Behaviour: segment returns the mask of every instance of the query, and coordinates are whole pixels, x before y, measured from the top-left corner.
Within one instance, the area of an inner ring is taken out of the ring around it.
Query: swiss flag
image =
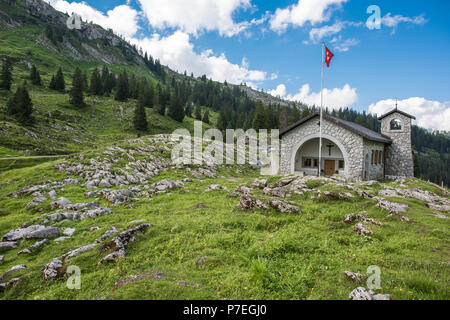
[[[328,68],[329,66],[331,61],[334,56],[334,55],[325,45],[325,62],[327,65]]]

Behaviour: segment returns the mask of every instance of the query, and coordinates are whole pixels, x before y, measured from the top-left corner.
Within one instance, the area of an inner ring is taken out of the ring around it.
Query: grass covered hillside
[[[449,299],[449,191],[413,178],[394,182],[355,182],[324,178],[276,177],[262,180],[258,171],[242,166],[188,166],[172,165],[169,160],[173,142],[160,135],[114,143],[107,147],[81,153],[34,167],[10,170],[0,174],[0,235],[3,240],[0,265],[1,299],[348,299],[350,292],[358,286],[366,287],[367,267],[377,265],[381,272],[381,288],[373,292],[391,295],[392,299]],[[67,289],[70,266],[77,266],[81,271],[81,290]],[[124,246],[117,246],[120,238]]]

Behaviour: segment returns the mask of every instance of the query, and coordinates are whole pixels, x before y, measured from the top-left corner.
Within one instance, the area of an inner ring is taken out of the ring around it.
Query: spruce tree
[[[145,108],[144,103],[144,98],[142,94],[139,96],[134,115],[133,123],[136,130],[141,131],[147,131],[148,129],[148,125]]]
[[[296,105],[293,105],[291,111],[289,115],[289,125],[291,125],[297,122],[301,119],[301,115]]]
[[[252,125],[253,129],[258,130],[263,129],[267,129],[266,118],[266,114],[263,106],[261,101],[258,101],[255,112]]]
[[[28,125],[32,123],[33,119],[31,115],[33,110],[32,107],[32,102],[25,84],[18,87],[14,95],[10,99],[7,105],[7,113],[17,118],[20,123],[24,125]]]
[[[173,119],[179,122],[182,122],[185,116],[181,101],[179,97],[176,93],[174,93],[171,98],[170,107],[169,105],[168,115]]]
[[[129,95],[128,76],[125,71],[119,76],[117,83],[116,94],[115,99],[119,101],[125,101],[128,99]]]
[[[166,108],[165,95],[160,84],[158,82],[157,91],[157,104],[155,110],[155,111],[162,115],[165,115]]]
[[[76,107],[81,107],[85,106],[83,94],[83,86],[84,88],[83,80],[83,76],[81,70],[78,68],[76,68],[73,78],[72,85],[72,87],[70,91],[70,103]]]
[[[36,67],[37,66],[33,65],[30,72],[30,79],[33,85],[41,86],[41,78],[39,72]]]
[[[102,83],[99,72],[97,68],[95,68],[93,72],[91,77],[90,86],[89,90],[91,94],[96,95],[101,95],[102,93]]]
[[[62,91],[61,92],[65,90],[65,82],[61,67],[60,67],[57,72],[55,78],[55,90],[60,91]]]
[[[12,77],[12,71],[13,69],[11,61],[7,56],[3,61],[1,70],[0,75],[0,88],[8,91],[11,89]]]
[[[206,110],[203,117],[202,121],[207,124],[210,124],[209,116],[209,112],[210,111]]]
[[[49,87],[49,89],[56,90],[56,80],[54,75],[53,75],[50,82]]]

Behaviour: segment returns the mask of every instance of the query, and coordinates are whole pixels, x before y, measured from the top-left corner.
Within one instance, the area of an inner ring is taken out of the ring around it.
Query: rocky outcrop
[[[103,264],[109,262],[116,262],[120,258],[126,258],[126,249],[130,243],[135,241],[138,233],[143,233],[152,225],[148,224],[142,224],[136,227],[122,232],[114,238],[109,242],[103,246],[103,250],[115,250],[110,254],[109,254],[100,260],[99,264]]]
[[[245,211],[257,209],[268,209],[268,207],[265,203],[260,200],[254,198],[249,195],[241,195],[240,198],[238,205],[241,209]]]
[[[29,254],[35,251],[41,247],[45,244],[49,243],[49,241],[48,239],[44,239],[44,240],[36,242],[32,245],[29,247],[18,252],[18,255],[25,254]]]
[[[275,210],[279,212],[286,213],[300,213],[301,211],[299,207],[289,204],[280,200],[269,200],[269,205]]]
[[[352,291],[349,295],[349,299],[352,300],[391,300],[391,299],[390,295],[386,294],[373,294],[373,292],[367,290],[363,287],[358,287]]]
[[[15,241],[7,241],[5,242],[0,242],[0,252],[2,252],[13,249],[17,248],[19,245],[19,243]]]
[[[44,266],[43,271],[44,279],[51,281],[54,281],[65,274],[65,267],[62,261],[58,259],[53,259],[53,261],[49,263]]]
[[[42,225],[33,225],[26,228],[20,228],[10,231],[1,238],[5,241],[14,241],[22,239],[35,239],[54,238],[60,235],[59,229],[56,227],[46,227]]]

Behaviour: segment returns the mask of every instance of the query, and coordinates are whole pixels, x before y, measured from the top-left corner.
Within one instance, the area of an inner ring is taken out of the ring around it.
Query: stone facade
[[[380,180],[384,178],[384,170],[385,166],[384,161],[385,144],[381,142],[376,142],[364,139],[364,159],[368,159],[368,161],[364,161],[364,170],[367,174],[363,174],[362,178],[365,180]],[[378,161],[372,161],[372,156],[378,155],[381,151],[382,159],[381,163]]]
[[[387,178],[402,177],[414,177],[414,169],[413,156],[411,142],[411,118],[398,112],[393,112],[393,113],[381,119],[381,133],[388,136],[392,139],[392,144],[386,146],[386,153],[385,174]],[[399,120],[401,126],[401,130],[391,130],[391,120]]]
[[[339,147],[343,155],[345,163],[344,175],[352,178],[361,179],[363,171],[363,162],[364,140],[362,137],[324,118],[322,128],[323,138],[330,140]],[[319,121],[318,117],[314,117],[283,135],[281,143],[281,151],[280,168],[281,174],[289,174],[294,172],[295,158],[297,151],[304,143],[312,139],[319,137]]]

